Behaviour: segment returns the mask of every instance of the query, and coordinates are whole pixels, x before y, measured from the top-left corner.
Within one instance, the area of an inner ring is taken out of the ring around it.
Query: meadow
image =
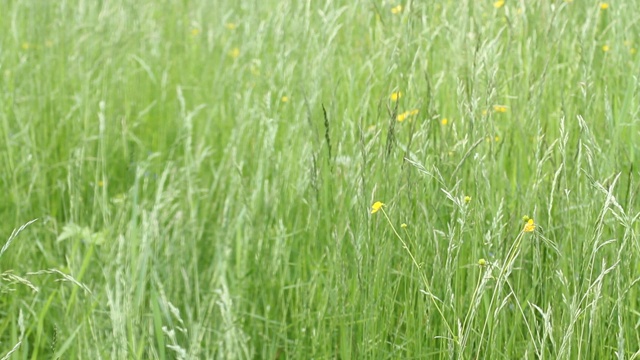
[[[640,12],[640,1],[374,1],[90,0],[0,1],[0,359],[634,359],[640,357],[640,240],[639,236],[640,142]]]

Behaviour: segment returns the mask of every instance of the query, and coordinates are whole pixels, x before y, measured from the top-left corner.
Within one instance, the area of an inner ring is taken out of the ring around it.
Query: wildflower
[[[471,201],[471,197],[469,196],[465,196],[464,198],[464,202],[467,203],[469,203]]]
[[[240,52],[239,48],[235,47],[229,52],[229,56],[235,59],[240,56]]]
[[[419,111],[418,109],[414,109],[412,110],[403,112],[403,113],[397,115],[396,120],[397,118],[397,121],[401,122],[409,118],[409,117],[417,115]]]
[[[498,9],[504,6],[505,2],[505,0],[499,0],[493,3],[494,8]]]
[[[403,11],[401,10],[403,9],[402,5],[398,5],[392,8],[391,9],[392,14],[398,14]]]
[[[442,126],[443,125],[447,125],[448,124],[448,120],[447,118],[443,118],[441,121]]]
[[[605,44],[605,45],[602,46],[602,50],[603,52],[607,52],[610,51],[610,46]]]
[[[234,23],[230,22],[225,24],[225,28],[229,30],[235,30],[237,27],[238,26]]]
[[[193,28],[191,31],[191,35],[194,36],[194,37],[199,35],[201,31],[201,30],[197,28]]]
[[[603,10],[607,10],[609,8],[609,4],[607,3],[600,3],[600,9]]]
[[[99,187],[103,187],[104,185],[104,181],[100,180],[100,182],[99,180],[97,184]]]
[[[28,42],[23,42],[22,45],[22,49],[24,50],[28,50],[30,47],[30,43]]]
[[[488,110],[484,109],[483,111],[482,109],[482,115],[485,116],[488,114]]]
[[[526,223],[523,230],[525,232],[532,232],[535,230],[536,226],[533,219],[529,219]]]
[[[401,228],[406,229],[407,228],[407,224],[406,223],[402,223],[401,226]]]
[[[282,96],[281,101],[284,103],[288,102],[289,100],[288,96]]]
[[[503,113],[507,112],[508,107],[501,105],[494,105],[493,107],[494,111],[501,113]]]
[[[379,201],[376,201],[372,206],[371,214],[373,214],[379,211],[385,204]]]
[[[401,91],[397,91],[399,92],[394,92],[390,95],[390,99],[394,102],[395,102],[403,96],[401,95],[403,95]]]
[[[499,136],[495,136],[494,138],[495,142],[499,142],[500,141],[500,137]]]
[[[484,258],[482,258],[478,260],[478,265],[482,267],[486,266],[487,262]]]

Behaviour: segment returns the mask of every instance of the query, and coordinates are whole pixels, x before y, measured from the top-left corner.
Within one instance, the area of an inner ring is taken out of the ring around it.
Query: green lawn
[[[330,0],[324,1],[0,0],[0,245],[0,359],[626,359],[640,358],[640,77],[640,1],[436,1]],[[372,214],[372,204],[385,203]]]

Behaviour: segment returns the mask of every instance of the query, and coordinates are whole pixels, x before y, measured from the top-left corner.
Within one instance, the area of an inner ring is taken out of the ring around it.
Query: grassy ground
[[[638,213],[640,116],[638,1],[496,1],[387,2],[375,1],[20,1],[0,0],[0,237],[8,240],[0,253],[0,356],[12,359],[380,359],[440,358],[459,359],[630,359],[638,356],[640,253]],[[373,215],[370,207],[378,200],[386,204]]]

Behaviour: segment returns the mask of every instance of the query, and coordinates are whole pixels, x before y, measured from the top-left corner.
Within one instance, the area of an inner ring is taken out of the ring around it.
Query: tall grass
[[[464,1],[423,2],[337,1],[14,1],[2,0],[0,23],[0,233],[8,240],[0,253],[0,356],[10,359],[68,358],[163,359],[451,358],[629,359],[638,357],[638,255],[638,93],[639,1],[602,3],[578,1]],[[535,232],[524,232],[523,215],[535,219]],[[369,212],[374,201],[385,202],[384,214]]]

